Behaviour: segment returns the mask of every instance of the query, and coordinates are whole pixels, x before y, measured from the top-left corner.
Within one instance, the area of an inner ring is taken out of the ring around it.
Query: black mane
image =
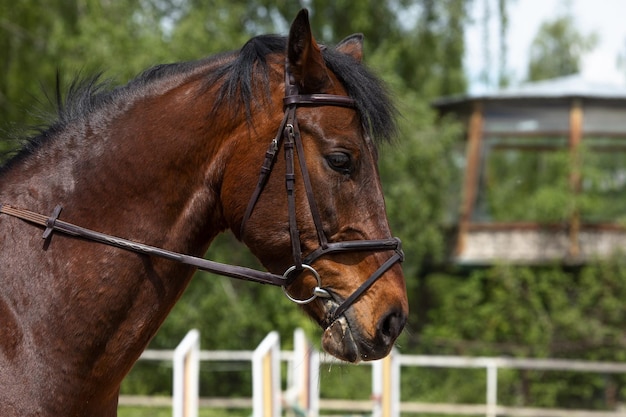
[[[395,136],[397,129],[395,120],[397,112],[383,83],[365,67],[349,56],[330,48],[323,48],[323,55],[326,65],[338,78],[348,93],[355,101],[365,129],[374,139],[389,141]],[[251,39],[242,47],[235,59],[217,70],[207,81],[211,85],[221,78],[222,82],[215,108],[228,104],[245,108],[246,116],[250,119],[252,106],[264,103],[254,103],[254,88],[264,88],[266,97],[270,96],[267,58],[270,54],[285,52],[287,47],[287,38],[273,35],[262,35]],[[261,66],[260,77],[254,75],[257,66]]]
[[[111,82],[102,79],[101,74],[88,78],[76,78],[70,85],[63,101],[57,79],[57,96],[54,102],[56,109],[56,119],[44,127],[36,127],[34,135],[22,141],[26,145],[8,162],[11,164],[27,155],[75,121],[86,118],[106,105],[123,100],[131,100],[148,85],[164,78],[186,73],[211,61],[223,60],[225,63],[218,65],[207,75],[206,82],[207,87],[222,81],[213,109],[226,105],[238,110],[242,105],[249,120],[253,106],[264,104],[253,102],[259,94],[253,94],[256,88],[264,90],[266,98],[270,96],[268,55],[286,52],[287,38],[273,35],[261,35],[251,39],[238,51],[220,54],[197,61],[160,65],[150,68],[124,86],[111,89]],[[364,127],[375,140],[389,141],[396,133],[396,110],[383,83],[367,69],[352,58],[331,48],[323,48],[323,55],[327,66],[338,78],[357,105]],[[0,173],[8,167],[0,167]]]

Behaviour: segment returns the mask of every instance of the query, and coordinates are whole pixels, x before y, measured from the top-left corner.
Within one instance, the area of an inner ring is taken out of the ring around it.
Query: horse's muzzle
[[[407,321],[407,316],[401,310],[392,309],[379,320],[373,337],[365,335],[357,321],[352,318],[350,314],[346,314],[336,319],[325,328],[322,338],[322,346],[326,352],[342,360],[353,363],[380,359],[386,356],[391,350],[395,341],[402,331]]]

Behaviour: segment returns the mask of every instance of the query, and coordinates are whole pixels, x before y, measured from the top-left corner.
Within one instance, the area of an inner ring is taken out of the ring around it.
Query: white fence
[[[280,340],[277,332],[270,332],[253,353],[252,357],[253,377],[253,417],[280,417],[281,413],[281,397],[280,348]]]
[[[567,360],[411,355],[403,355],[395,350],[385,359],[358,365],[372,367],[371,399],[366,401],[327,399],[319,398],[320,364],[338,362],[327,355],[316,351],[306,339],[303,331],[298,329],[294,336],[294,351],[280,351],[280,341],[277,332],[270,333],[255,351],[199,351],[198,331],[191,331],[175,351],[144,351],[140,360],[174,360],[174,398],[147,398],[126,396],[120,397],[120,405],[172,405],[174,417],[197,417],[198,404],[211,407],[253,408],[253,417],[280,417],[283,413],[283,405],[287,405],[299,415],[310,417],[318,417],[321,409],[327,411],[349,411],[374,417],[399,417],[401,413],[472,415],[491,417],[502,416],[581,417],[626,417],[626,410],[605,411],[518,407],[503,406],[498,404],[498,369],[507,369],[581,372],[607,374],[626,374],[626,363],[599,362]],[[404,401],[400,398],[400,377],[402,367],[484,369],[486,373],[485,404],[457,404],[423,403]],[[251,363],[253,374],[253,399],[198,399],[198,377],[199,361],[243,361]],[[287,388],[283,391],[281,387],[280,361],[288,363]]]
[[[189,332],[174,351],[173,358],[173,417],[198,417],[198,408],[199,386],[198,387],[199,372],[200,333],[194,329]]]

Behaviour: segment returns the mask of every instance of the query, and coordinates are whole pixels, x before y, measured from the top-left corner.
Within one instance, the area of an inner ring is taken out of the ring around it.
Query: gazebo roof
[[[493,100],[557,99],[580,98],[607,100],[626,100],[626,84],[605,83],[589,80],[578,74],[547,80],[527,83],[516,86],[490,92],[474,94],[467,94],[442,97],[432,103],[434,107],[444,107],[457,105],[471,101],[482,100],[488,101]]]

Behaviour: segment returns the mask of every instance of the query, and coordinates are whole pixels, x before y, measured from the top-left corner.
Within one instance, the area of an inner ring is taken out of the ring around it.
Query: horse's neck
[[[61,219],[106,233],[154,245],[172,245],[171,250],[200,251],[224,226],[216,206],[219,202],[216,194],[222,169],[223,153],[228,151],[219,138],[212,137],[211,127],[207,126],[206,115],[196,110],[208,106],[197,105],[185,108],[173,92],[170,97],[156,97],[142,98],[122,112],[103,110],[65,129],[18,166],[6,173],[0,186],[0,202],[46,213],[58,204],[63,206]]]
[[[64,207],[59,219],[102,232],[172,250],[201,255],[214,235],[224,228],[218,197],[222,161],[226,161],[227,146],[212,136],[204,115],[193,112],[209,106],[191,105],[171,97],[165,101],[154,98],[146,98],[113,117],[104,114],[61,132],[62,136],[44,145],[20,165],[15,164],[4,174],[0,188],[0,202],[47,214],[58,204]],[[9,306],[12,313],[5,321],[16,326],[20,344],[14,353],[59,365],[68,375],[67,385],[75,375],[76,387],[59,386],[58,391],[78,389],[96,391],[105,385],[118,383],[156,331],[184,289],[193,271],[187,267],[56,234],[47,249],[43,251],[38,228],[3,215],[0,219],[0,285],[7,290],[0,294],[0,307]],[[28,375],[37,362],[16,370],[15,375]],[[42,378],[52,380],[56,368],[52,365]],[[58,356],[59,351],[71,360],[71,366]],[[2,361],[3,344],[0,340],[0,367],[5,365]],[[25,288],[10,291],[19,281]],[[28,303],[19,298],[28,293]]]

